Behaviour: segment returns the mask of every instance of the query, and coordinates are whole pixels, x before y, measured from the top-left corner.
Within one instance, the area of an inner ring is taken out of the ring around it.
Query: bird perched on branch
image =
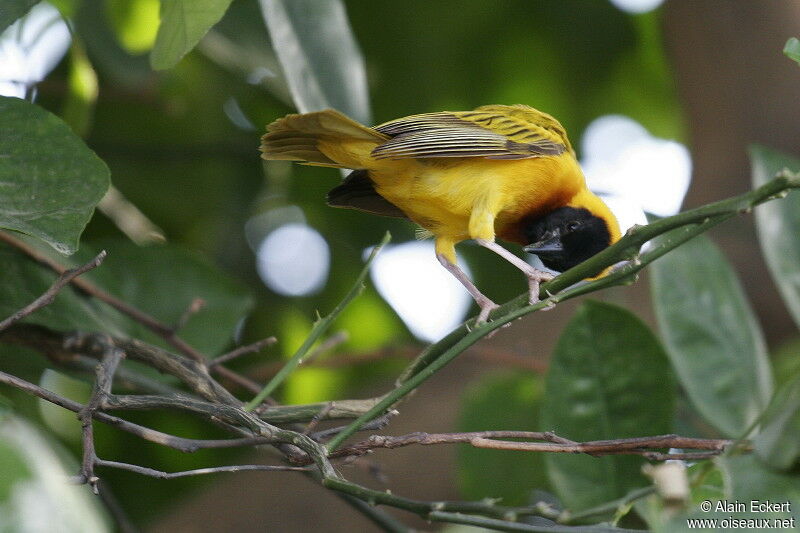
[[[288,115],[269,124],[260,146],[264,160],[290,160],[312,165],[354,169],[341,184],[329,191],[327,204],[382,215],[410,219],[434,235],[437,258],[467,289],[481,309],[478,322],[484,322],[497,305],[480,292],[456,262],[455,244],[468,238],[499,255],[521,270],[528,278],[531,304],[538,300],[539,284],[553,276],[535,268],[495,242],[495,237],[524,246],[525,251],[538,255],[546,267],[563,272],[592,256],[621,238],[618,223],[606,204],[589,190],[562,125],[551,116],[527,106],[486,105],[471,111],[426,113],[397,119],[372,128],[360,124],[334,110]]]

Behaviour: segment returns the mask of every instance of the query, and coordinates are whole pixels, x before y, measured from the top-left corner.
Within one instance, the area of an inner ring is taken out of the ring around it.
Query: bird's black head
[[[524,247],[525,251],[537,255],[546,267],[561,273],[591,257],[609,246],[611,239],[609,230],[605,221],[584,208],[562,207],[551,212],[543,217],[532,219],[524,225],[523,231],[529,244]]]

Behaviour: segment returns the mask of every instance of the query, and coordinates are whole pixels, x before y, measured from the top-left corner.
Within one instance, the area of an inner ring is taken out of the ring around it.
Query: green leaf
[[[162,0],[160,16],[161,20],[155,42],[150,55],[150,62],[152,67],[157,70],[164,70],[175,66],[185,54],[192,50],[213,25],[221,19],[229,7],[231,0]]]
[[[737,437],[760,415],[770,398],[773,384],[763,335],[739,282],[725,258],[708,238],[699,236],[672,251],[653,264],[651,278],[656,316],[673,367],[694,406],[707,421],[729,437]]]
[[[793,379],[778,389],[768,407],[761,420],[761,430],[755,438],[755,447],[757,455],[765,462],[774,468],[786,470],[792,467],[797,461],[800,456],[800,372]]]
[[[800,40],[792,36],[787,42],[782,52],[788,57],[796,62],[800,63]]]
[[[782,200],[770,202],[757,207],[755,211],[756,223],[759,239],[767,264],[779,290],[796,323],[800,326],[800,276],[798,272],[800,261],[800,191],[792,191]],[[753,145],[749,150],[752,169],[752,181],[755,186],[759,186],[773,178],[778,173],[786,169],[800,173],[800,159],[779,152],[763,146]]]
[[[645,324],[625,309],[605,303],[589,301],[581,306],[560,337],[546,379],[546,391],[542,408],[543,429],[575,441],[587,441],[635,437],[669,433],[672,423],[674,396],[672,378],[666,354],[656,338]],[[640,472],[642,458],[611,456],[596,458],[583,455],[547,454],[546,463],[551,484],[569,509],[582,509],[621,497],[634,488],[647,485],[648,481]]]
[[[77,250],[80,235],[91,217],[94,209],[109,187],[109,169],[62,120],[37,106],[18,98],[0,97],[0,141],[0,227],[22,232],[42,239],[61,253],[70,254]]]
[[[0,33],[2,33],[5,29],[27,13],[40,0],[3,0],[0,4]]]
[[[734,456],[722,456],[715,460],[723,471],[728,485],[727,490],[732,501],[746,502],[748,512],[744,514],[750,517],[761,518],[786,518],[793,517],[800,518],[800,477],[796,474],[789,474],[770,470],[752,454]],[[788,512],[779,511],[774,513],[749,513],[749,507],[751,500],[762,502],[769,501],[779,503],[790,501],[790,508]],[[743,514],[734,514],[735,517]]]
[[[85,275],[107,291],[168,325],[175,325],[194,299],[200,298],[206,303],[198,312],[193,314],[179,332],[180,337],[206,355],[217,354],[231,344],[236,326],[252,307],[252,300],[242,287],[196,255],[176,246],[158,246],[140,247],[127,241],[103,241],[91,244],[108,252],[108,257],[100,267]],[[128,335],[157,344],[164,345],[160,338],[138,323],[121,315],[118,319]]]
[[[471,386],[464,395],[457,430],[463,432],[500,430],[539,431],[539,409],[544,387],[542,378],[528,373],[505,373],[488,376]],[[502,498],[503,505],[521,505],[526,503],[533,489],[547,489],[547,479],[545,471],[543,454],[515,452],[475,448],[461,444],[458,449],[458,472],[460,489],[465,498],[474,500],[485,498]]]
[[[260,0],[263,15],[270,33],[272,43],[284,72],[297,109],[302,112],[334,108],[363,123],[370,123],[369,101],[364,61],[352,32],[343,3],[339,0]]]

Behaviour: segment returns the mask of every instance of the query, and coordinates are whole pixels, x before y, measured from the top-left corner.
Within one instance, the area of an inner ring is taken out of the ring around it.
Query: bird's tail
[[[267,132],[261,139],[262,158],[269,160],[291,160],[313,165],[346,168],[365,168],[370,158],[370,151],[388,139],[384,134],[360,124],[341,113],[331,109],[303,114],[290,114],[267,125]]]

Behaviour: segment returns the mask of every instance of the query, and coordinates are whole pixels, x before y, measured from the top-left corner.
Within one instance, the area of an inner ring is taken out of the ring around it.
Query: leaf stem
[[[315,342],[326,332],[338,316],[352,300],[360,294],[364,287],[363,282],[374,259],[383,247],[389,242],[391,235],[387,232],[380,243],[373,248],[363,268],[352,287],[344,298],[334,309],[331,313],[317,321],[308,336],[300,347],[281,369],[250,402],[244,406],[244,411],[252,411],[274,392],[302,361]]]

